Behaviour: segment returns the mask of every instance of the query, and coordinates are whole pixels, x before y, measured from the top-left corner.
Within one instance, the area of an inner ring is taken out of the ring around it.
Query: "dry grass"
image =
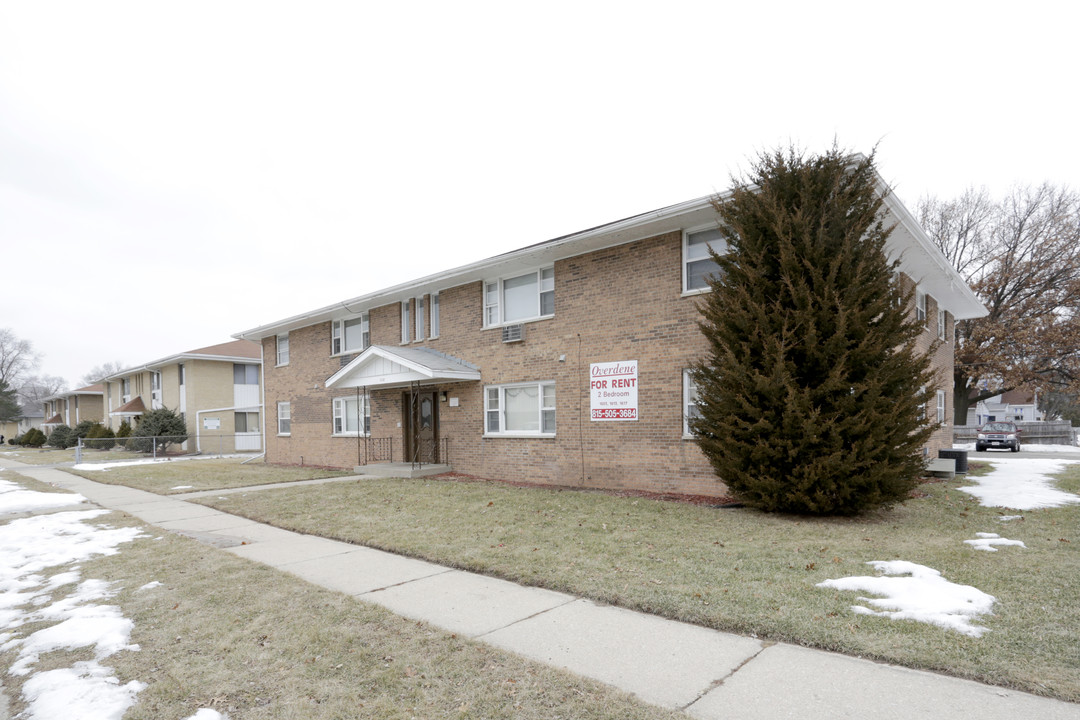
[[[286,483],[305,480],[348,476],[350,472],[313,467],[275,466],[258,461],[244,464],[245,459],[233,457],[179,460],[111,468],[107,470],[78,470],[65,468],[68,472],[102,483],[121,485],[165,495],[210,490],[217,490],[267,484]]]
[[[330,485],[285,488],[199,500],[220,509],[286,528],[357,543],[719,629],[798,643],[957,675],[1080,702],[1080,539],[1076,507],[1027,512],[1022,521],[1002,522],[1000,510],[982,507],[956,487],[965,481],[927,483],[904,505],[857,519],[819,519],[770,515],[744,509],[722,509],[577,491],[509,487],[496,483],[366,479]],[[972,585],[998,598],[993,615],[980,622],[992,630],[979,640],[920,623],[854,615],[850,608],[857,594],[814,587],[824,579],[872,574],[868,561],[900,559],[931,566],[955,583]],[[1004,548],[995,553],[980,552],[963,543],[977,532],[993,532],[1025,542],[1028,548]],[[1080,467],[1074,466],[1060,484],[1067,489],[1080,485]]]
[[[152,536],[124,545],[118,555],[81,563],[82,578],[108,579],[119,593],[109,601],[135,622],[131,641],[141,646],[138,652],[120,652],[102,661],[114,670],[122,685],[134,679],[148,684],[125,720],[176,720],[189,717],[202,707],[214,708],[237,720],[328,720],[340,718],[520,718],[527,720],[558,718],[673,720],[682,716],[641,703],[624,693],[400,617],[347,596],[319,588],[281,572],[171,534],[150,531]],[[89,651],[44,653],[34,669],[43,671],[93,657]],[[8,676],[4,681],[14,715],[26,709],[19,696],[23,678]],[[115,526],[133,523],[132,518],[118,514],[99,519]],[[10,666],[14,652],[0,653],[0,662]],[[162,586],[139,589],[155,580]],[[20,632],[29,633],[39,626],[25,626]]]

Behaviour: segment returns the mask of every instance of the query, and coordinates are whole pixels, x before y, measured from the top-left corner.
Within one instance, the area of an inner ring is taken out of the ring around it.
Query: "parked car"
[[[1021,430],[1012,422],[1000,421],[986,423],[978,429],[976,444],[976,452],[982,452],[990,448],[1008,448],[1013,452],[1019,452]]]

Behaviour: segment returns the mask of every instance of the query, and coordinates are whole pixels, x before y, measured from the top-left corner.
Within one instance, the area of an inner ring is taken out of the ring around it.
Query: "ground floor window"
[[[256,412],[236,412],[234,415],[234,427],[236,433],[259,432],[259,414]]]
[[[364,396],[339,397],[333,400],[333,434],[354,436],[360,434],[366,435],[370,433],[370,409]]]
[[[485,388],[485,433],[491,435],[555,435],[555,382],[538,382],[507,385],[489,386]]]
[[[689,438],[692,434],[690,428],[690,420],[700,417],[701,413],[698,404],[698,389],[690,370],[683,370],[683,435]]]
[[[289,402],[277,402],[278,418],[278,435],[289,435],[291,432],[291,408]]]

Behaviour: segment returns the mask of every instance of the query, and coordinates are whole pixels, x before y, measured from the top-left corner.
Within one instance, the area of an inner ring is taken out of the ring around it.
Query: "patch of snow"
[[[1027,452],[1068,453],[1075,453],[1080,454],[1080,446],[1072,445],[1042,444],[1022,443],[1022,451]],[[973,453],[977,452],[975,449],[975,443],[968,444],[955,444],[952,449],[961,450],[966,450]],[[991,450],[987,450],[988,453],[993,452],[1005,452],[1012,453],[1007,449],[1002,451]],[[984,456],[981,453],[970,459],[979,459]]]
[[[977,539],[971,539],[963,541],[967,544],[971,545],[973,549],[993,552],[997,551],[996,545],[1027,547],[1022,541],[1001,538],[998,534],[992,533],[976,532]]]
[[[175,486],[171,488],[172,490],[187,489],[191,489],[195,486],[185,485],[181,485],[183,486]]]
[[[4,650],[18,650],[18,656],[8,673],[29,676],[22,687],[27,709],[20,717],[41,720],[69,717],[77,707],[80,717],[119,720],[145,685],[134,681],[121,686],[110,669],[99,664],[100,660],[122,650],[138,650],[129,640],[132,621],[124,618],[117,607],[97,603],[114,595],[108,583],[97,579],[80,580],[80,574],[73,564],[93,557],[118,553],[118,545],[144,536],[140,528],[114,528],[89,522],[109,512],[105,510],[85,510],[22,518],[0,525],[0,625]],[[71,667],[34,673],[34,667],[40,654],[51,650],[93,647],[94,661],[76,663]],[[50,623],[23,638],[17,630],[28,623]],[[74,591],[55,600],[50,594],[74,584]],[[63,566],[69,567],[47,578],[49,571]],[[55,494],[37,493],[51,498]]]
[[[163,584],[159,581],[153,581],[146,584],[137,589],[137,591],[142,591],[158,587]]]
[[[203,708],[196,712],[197,713],[184,720],[228,720],[228,715],[223,715],[217,711],[210,709]]]
[[[880,610],[875,610],[865,606],[855,605],[850,608],[856,613],[890,618],[896,620],[912,620],[927,623],[975,637],[981,637],[989,628],[973,624],[973,620],[991,611],[995,598],[971,586],[958,585],[945,580],[937,570],[907,561],[873,561],[866,563],[889,577],[877,576],[858,576],[826,580],[816,586],[849,591],[863,591],[885,597],[879,598],[858,597],[858,599]]]
[[[87,500],[84,496],[73,493],[47,493],[28,490],[14,482],[0,479],[0,514],[26,512],[56,508],[78,504]]]
[[[39,673],[28,679],[23,686],[22,695],[28,706],[22,717],[32,720],[50,720],[73,717],[72,713],[77,710],[79,718],[89,718],[104,720],[120,720],[128,708],[135,704],[135,696],[147,686],[143,682],[133,681],[121,686],[109,668],[103,667],[95,661],[75,663],[72,668],[62,668]]]
[[[1002,522],[1007,522],[1019,519],[1023,519],[1024,515],[1003,515],[999,516],[998,520]]]
[[[186,461],[197,460],[207,460],[246,457],[240,453],[233,455],[214,455],[184,456],[168,458],[148,458],[136,460],[101,463],[81,463],[73,465],[72,469],[87,471],[106,471],[112,468]]]
[[[1006,507],[1021,510],[1058,507],[1068,504],[1080,503],[1080,496],[1054,488],[1051,475],[1062,472],[1067,466],[1078,461],[1037,458],[995,458],[989,461],[994,468],[989,474],[969,478],[977,485],[957,488],[961,491],[975,496],[984,507]]]

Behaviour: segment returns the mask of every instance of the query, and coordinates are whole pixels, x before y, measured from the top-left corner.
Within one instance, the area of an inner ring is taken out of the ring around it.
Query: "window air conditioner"
[[[524,326],[520,324],[508,325],[502,328],[502,342],[506,343],[519,342],[524,341]]]

